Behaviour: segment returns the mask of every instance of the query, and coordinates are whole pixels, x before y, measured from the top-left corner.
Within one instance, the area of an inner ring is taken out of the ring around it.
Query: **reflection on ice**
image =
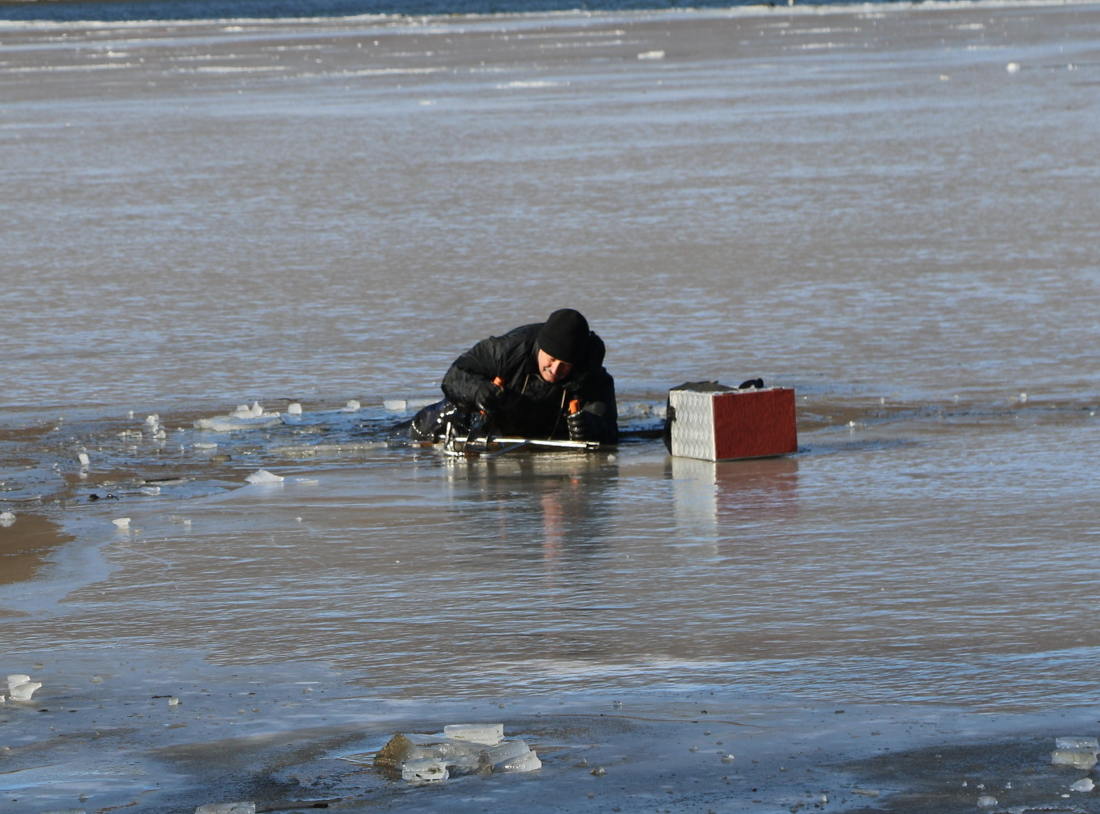
[[[745,522],[765,522],[791,516],[797,512],[798,460],[790,457],[752,460],[715,462],[670,456],[669,463],[677,522],[682,529],[709,537],[732,531]]]

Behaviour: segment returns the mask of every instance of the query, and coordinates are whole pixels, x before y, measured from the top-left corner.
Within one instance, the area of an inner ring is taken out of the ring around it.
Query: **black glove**
[[[475,400],[476,407],[483,412],[490,413],[496,410],[502,405],[505,391],[504,388],[490,381],[486,381],[478,388]]]
[[[566,419],[566,423],[570,440],[575,441],[582,441],[589,440],[591,433],[591,429],[589,419],[589,414],[582,411],[578,411],[568,415]]]

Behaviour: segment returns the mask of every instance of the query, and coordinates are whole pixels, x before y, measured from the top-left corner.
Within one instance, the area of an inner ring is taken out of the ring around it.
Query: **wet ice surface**
[[[441,674],[454,695],[554,689],[723,683],[796,692],[807,685],[884,701],[944,700],[980,704],[1033,704],[1074,697],[1088,685],[1087,671],[1049,671],[1059,657],[1091,665],[1089,642],[1093,486],[1089,450],[1099,429],[1087,406],[979,408],[950,402],[939,416],[877,408],[830,417],[837,425],[813,429],[814,403],[804,400],[802,453],[789,458],[718,464],[668,457],[658,440],[638,439],[606,454],[521,454],[488,460],[446,460],[437,450],[395,445],[386,430],[335,421],[320,444],[288,427],[225,434],[220,445],[241,457],[207,464],[201,453],[184,452],[175,463],[179,484],[152,495],[130,488],[91,502],[105,487],[93,484],[70,495],[67,514],[99,544],[102,574],[83,585],[66,584],[65,603],[27,596],[24,609],[37,618],[25,641],[60,645],[97,642],[202,646],[214,663],[241,664],[317,659],[352,672],[354,682],[389,694],[435,695]]]
[[[801,399],[801,452],[790,458],[716,464],[668,457],[658,440],[636,437],[609,454],[530,454],[467,462],[387,441],[395,414],[303,410],[301,424],[191,435],[172,463],[178,486],[88,501],[78,489],[59,512],[96,551],[98,563],[80,574],[0,589],[6,608],[19,598],[7,664],[43,682],[31,705],[0,708],[10,767],[8,793],[46,810],[87,794],[89,808],[134,801],[155,811],[160,793],[191,802],[338,799],[341,805],[450,810],[487,798],[510,806],[538,783],[539,811],[650,803],[738,810],[813,803],[811,792],[858,804],[865,781],[835,760],[996,733],[952,709],[997,711],[1005,731],[1037,738],[1034,765],[1048,772],[1055,736],[1097,731],[1073,709],[1090,697],[1098,651],[1090,643],[1095,487],[1086,477],[1099,430],[1089,404],[851,403]],[[532,778],[465,778],[438,797],[419,798],[339,758],[376,749],[397,731],[439,732],[448,723],[496,720],[534,747],[545,766]],[[212,463],[192,442],[216,437],[229,459]],[[258,469],[279,473],[281,481],[248,483]],[[132,519],[126,530],[109,523],[122,513]]]
[[[770,811],[811,805],[972,812],[978,804],[1094,807],[1078,770],[1051,764],[1057,736],[1096,737],[1095,684],[1097,297],[1095,129],[1096,9],[1089,6],[987,6],[530,17],[423,21],[345,20],[4,28],[0,178],[9,199],[0,341],[6,378],[0,433],[1,552],[44,518],[34,557],[0,584],[4,670],[42,683],[29,702],[0,705],[0,809],[176,810],[213,802],[339,799],[345,809]],[[789,459],[718,465],[668,459],[658,441],[638,436],[610,455],[522,455],[469,463],[389,442],[389,427],[437,394],[444,367],[474,340],[579,302],[604,338],[629,422],[652,427],[668,388],[686,380],[763,378],[798,390],[801,453]],[[496,720],[537,749],[544,768],[525,777],[469,778],[435,790],[405,789],[340,759],[380,747],[393,733]],[[568,280],[568,304],[546,281]]]

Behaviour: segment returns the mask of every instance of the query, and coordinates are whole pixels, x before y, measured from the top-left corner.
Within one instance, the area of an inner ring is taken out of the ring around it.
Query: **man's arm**
[[[443,393],[451,402],[466,409],[488,409],[503,395],[503,388],[493,383],[493,379],[503,373],[503,350],[500,338],[490,337],[479,342],[456,359],[445,374],[442,384]]]
[[[581,410],[577,417],[570,419],[570,436],[580,435],[582,440],[592,440],[614,445],[618,440],[617,407],[613,379],[602,367],[598,372],[586,379],[576,394],[581,403]]]

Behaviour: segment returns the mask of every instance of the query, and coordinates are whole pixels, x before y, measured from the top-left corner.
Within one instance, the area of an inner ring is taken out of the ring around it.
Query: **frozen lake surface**
[[[1097,734],[1095,621],[1100,271],[1095,153],[1100,13],[1093,5],[956,5],[474,17],[99,24],[0,24],[0,177],[4,191],[0,509],[16,516],[0,529],[0,629],[5,670],[43,682],[31,702],[0,705],[0,810],[189,811],[202,802],[330,800],[344,810],[765,811],[824,803],[838,809],[973,811],[982,783],[1006,806],[1057,805],[1078,775],[1046,776],[1054,736]],[[478,338],[543,318],[558,306],[579,306],[606,341],[629,437],[619,448],[590,455],[525,454],[469,462],[393,442],[391,428],[437,394],[445,366]],[[788,458],[714,464],[669,457],[655,438],[668,388],[688,380],[760,377],[797,390],[800,452]],[[394,731],[498,720],[540,750],[537,776],[472,778],[433,791],[396,786],[339,758],[379,747]],[[258,401],[269,416],[231,420],[233,407]],[[248,482],[261,469],[283,480]]]

